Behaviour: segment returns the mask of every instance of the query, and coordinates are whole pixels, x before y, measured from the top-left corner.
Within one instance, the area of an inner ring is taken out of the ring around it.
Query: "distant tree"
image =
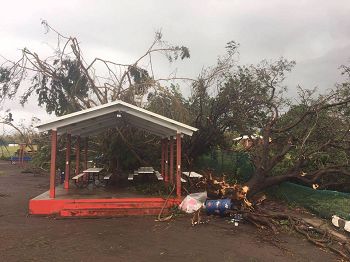
[[[12,139],[18,143],[25,143],[32,151],[33,149],[33,141],[38,135],[34,129],[34,125],[40,120],[37,118],[33,117],[29,125],[24,124],[23,122],[15,123],[12,113],[10,111],[6,111],[4,115],[0,116],[0,123],[1,125],[5,125],[11,129],[13,130],[9,133],[6,133],[2,135],[5,137],[12,137]]]

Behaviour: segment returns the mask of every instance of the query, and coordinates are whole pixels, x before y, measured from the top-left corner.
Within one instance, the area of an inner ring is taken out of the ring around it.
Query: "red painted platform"
[[[167,200],[161,197],[149,197],[142,195],[120,191],[107,191],[103,189],[86,190],[76,189],[65,190],[59,185],[56,189],[56,198],[53,199],[49,197],[49,191],[46,192],[34,198],[29,201],[29,213],[33,215],[55,215],[65,217],[113,217],[133,215],[158,215],[165,204],[164,212],[166,215],[171,209],[182,201],[176,198],[171,198]]]

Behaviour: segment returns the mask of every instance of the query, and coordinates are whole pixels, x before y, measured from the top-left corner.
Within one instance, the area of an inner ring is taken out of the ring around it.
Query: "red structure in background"
[[[84,110],[61,117],[54,121],[49,122],[38,127],[40,131],[51,131],[51,155],[50,178],[50,190],[30,200],[29,207],[30,214],[45,215],[57,214],[63,216],[113,216],[158,214],[161,209],[165,206],[165,211],[172,206],[180,203],[182,199],[181,196],[181,142],[183,134],[191,135],[197,129],[151,112],[120,101],[107,104],[90,109]],[[81,136],[85,137],[84,144],[84,152],[83,167],[87,169],[88,141],[88,135],[93,135],[101,132],[118,124],[114,117],[120,118],[122,114],[123,112],[126,121],[161,137],[161,172],[165,183],[168,183],[170,174],[170,182],[174,184],[174,141],[173,137],[176,133],[176,197],[168,199],[149,197],[112,197],[105,195],[105,192],[99,195],[96,190],[96,197],[85,196],[77,192],[77,188],[70,188],[70,172],[71,142],[72,136],[76,137],[75,151],[76,157],[75,174],[78,175],[80,171],[80,149]],[[64,185],[56,187],[55,183],[56,179],[56,170],[57,138],[59,133],[66,134],[67,139],[66,144],[65,173],[65,178]],[[169,161],[169,137],[170,139],[170,164]]]

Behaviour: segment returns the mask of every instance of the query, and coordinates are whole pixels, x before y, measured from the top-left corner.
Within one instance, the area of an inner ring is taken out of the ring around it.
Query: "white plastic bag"
[[[187,213],[192,213],[200,209],[204,204],[207,198],[207,192],[201,192],[199,193],[194,193],[186,196],[186,197],[181,203],[179,207],[181,210]]]

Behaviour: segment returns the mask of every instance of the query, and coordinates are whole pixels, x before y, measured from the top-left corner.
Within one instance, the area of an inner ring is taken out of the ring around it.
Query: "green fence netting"
[[[319,216],[325,218],[330,218],[334,215],[337,215],[346,219],[350,219],[350,194],[327,190],[315,190],[309,187],[304,186],[292,183],[286,182],[269,190],[270,193],[276,197],[284,200],[289,203],[304,207]],[[195,164],[197,170],[204,170],[208,168],[213,169],[216,174],[223,174],[227,175],[228,180],[232,180],[236,182],[242,183],[248,180],[254,171],[254,168],[249,158],[249,155],[244,152],[238,152],[219,150],[214,150],[209,154],[199,157]]]
[[[199,170],[205,170],[209,168],[214,170],[215,174],[219,175],[223,174],[227,175],[227,178],[240,182],[244,182],[248,180],[254,171],[254,168],[249,158],[249,155],[243,152],[238,152],[219,150],[214,150],[209,154],[203,155],[197,159],[195,164],[195,168]]]
[[[350,219],[350,194],[327,190],[315,190],[309,187],[287,182],[285,182],[278,186],[274,187],[270,192],[277,197],[286,201],[293,204],[304,207],[319,216],[325,218],[330,218],[334,215],[337,215],[345,219]]]

